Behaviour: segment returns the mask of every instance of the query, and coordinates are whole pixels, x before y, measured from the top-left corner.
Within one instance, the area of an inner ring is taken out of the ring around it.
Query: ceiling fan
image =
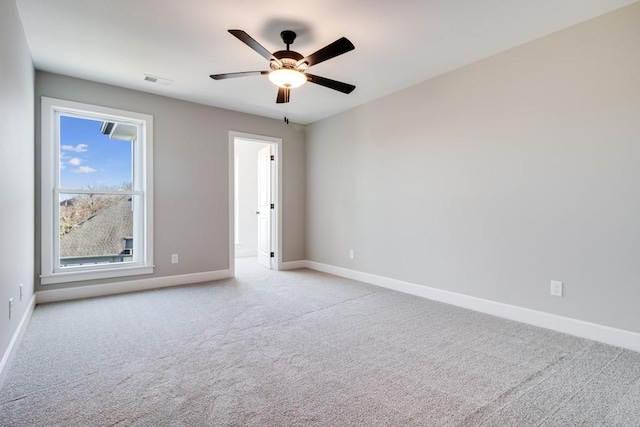
[[[281,32],[281,37],[287,49],[271,53],[245,32],[241,30],[227,30],[234,36],[265,58],[270,61],[270,70],[264,71],[253,71],[219,74],[210,75],[211,79],[218,80],[240,77],[260,75],[267,75],[272,82],[279,87],[276,102],[281,103],[288,103],[290,99],[290,89],[298,87],[308,81],[347,94],[351,93],[356,87],[352,85],[305,72],[310,67],[353,50],[354,46],[347,38],[343,37],[304,58],[300,53],[290,50],[290,46],[296,38],[296,32],[286,30]]]

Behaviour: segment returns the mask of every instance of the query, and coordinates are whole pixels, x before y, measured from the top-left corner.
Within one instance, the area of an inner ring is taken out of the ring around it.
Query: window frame
[[[40,281],[42,285],[148,274],[154,271],[153,256],[153,116],[146,114],[46,97],[41,97],[41,268]],[[76,189],[60,189],[60,153],[59,120],[60,115],[131,124],[138,126],[139,135],[133,146],[135,151],[132,164],[133,174],[133,187],[131,191],[90,191],[94,193],[112,193],[135,196],[134,200],[139,200],[134,215],[139,215],[139,225],[134,231],[134,239],[138,239],[139,244],[134,243],[134,252],[143,252],[136,255],[139,259],[122,263],[60,267],[59,248],[59,195]]]

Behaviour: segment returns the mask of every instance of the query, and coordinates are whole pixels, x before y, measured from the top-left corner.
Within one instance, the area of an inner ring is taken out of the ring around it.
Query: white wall
[[[33,294],[34,283],[33,264],[34,240],[34,71],[29,51],[14,0],[0,2],[0,116],[2,120],[0,127],[0,180],[2,187],[0,199],[2,216],[0,223],[0,233],[2,240],[0,247],[0,358],[4,355],[21,319],[25,313]],[[13,319],[9,319],[8,302],[11,297],[14,302]],[[20,302],[19,284],[23,284],[24,294]]]
[[[153,275],[132,277],[132,280],[151,277],[156,278],[171,276],[224,270],[229,268],[229,196],[228,140],[229,130],[281,138],[283,142],[283,248],[282,261],[305,260],[305,175],[305,127],[296,125],[288,126],[280,121],[250,115],[44,72],[36,72],[36,171],[39,170],[40,120],[40,97],[45,96],[150,114],[154,116],[154,255],[155,271]],[[118,281],[123,279],[113,279],[81,283],[38,286],[37,291]],[[175,265],[170,263],[171,253],[178,253],[180,262]],[[39,273],[39,240],[36,244],[36,272]],[[39,196],[39,175],[36,174],[36,190]]]
[[[235,154],[238,158],[238,187],[239,193],[238,208],[239,236],[240,244],[236,246],[236,256],[257,256],[258,242],[257,236],[258,232],[258,224],[256,212],[258,209],[258,152],[269,145],[264,143],[236,140],[235,145]]]
[[[635,4],[463,68],[309,126],[307,136],[307,259],[315,261],[627,330],[640,331],[640,5]],[[565,297],[549,296],[550,279],[565,281]],[[355,249],[355,260],[347,259],[350,248]]]

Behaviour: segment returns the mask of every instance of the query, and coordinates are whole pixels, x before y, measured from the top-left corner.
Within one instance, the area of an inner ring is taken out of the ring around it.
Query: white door
[[[258,209],[257,213],[258,217],[258,262],[262,265],[268,268],[272,268],[271,254],[272,250],[271,243],[271,218],[272,212],[271,205],[272,201],[271,182],[271,144],[258,152]]]

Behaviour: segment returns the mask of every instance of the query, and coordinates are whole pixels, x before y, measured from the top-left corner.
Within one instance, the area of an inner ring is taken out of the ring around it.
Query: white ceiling
[[[267,61],[230,34],[226,29],[243,29],[271,52],[284,49],[279,33],[285,29],[295,30],[299,37],[291,47],[305,56],[343,36],[354,42],[355,50],[311,68],[311,73],[357,85],[356,91],[347,95],[313,84],[307,84],[292,91],[288,115],[292,122],[310,123],[399,90],[457,68],[637,1],[633,0],[298,0],[106,0],[16,0],[36,68],[42,70],[273,118],[283,118],[286,106],[275,104],[277,88],[264,76],[215,81],[209,78],[209,74],[268,69]],[[144,73],[173,80],[169,87],[144,81]]]

